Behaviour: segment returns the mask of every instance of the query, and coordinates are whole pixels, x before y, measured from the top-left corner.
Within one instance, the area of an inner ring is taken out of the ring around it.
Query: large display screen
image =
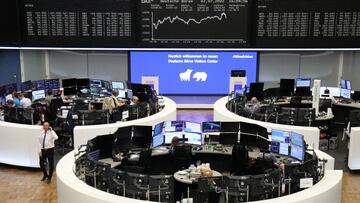
[[[131,56],[130,63],[131,81],[134,83],[141,83],[142,76],[159,76],[159,94],[205,94],[209,95],[222,94],[229,94],[229,79],[231,74],[231,70],[246,70],[247,82],[247,87],[252,82],[256,82],[257,76],[257,52],[138,52],[130,52]]]

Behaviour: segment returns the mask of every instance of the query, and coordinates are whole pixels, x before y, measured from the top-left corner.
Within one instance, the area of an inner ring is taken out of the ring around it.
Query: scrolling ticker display
[[[3,0],[0,9],[0,26],[4,28],[0,34],[0,46],[27,47],[87,47],[106,48],[111,47],[118,48],[146,48],[150,47],[169,48],[183,47],[196,48],[204,47],[213,48],[351,48],[360,47],[360,0],[349,0],[345,2],[336,0],[176,0],[65,0],[58,1],[44,0]]]

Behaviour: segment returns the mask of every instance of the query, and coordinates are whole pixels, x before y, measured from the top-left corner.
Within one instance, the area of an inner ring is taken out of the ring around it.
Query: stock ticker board
[[[59,1],[45,0],[3,0],[0,9],[0,25],[3,29],[0,33],[0,46],[39,47],[85,47],[105,48],[109,47],[120,48],[175,48],[179,47],[192,48],[330,48],[352,48],[360,46],[360,1],[356,0],[339,1],[331,0],[100,0],[63,0]]]

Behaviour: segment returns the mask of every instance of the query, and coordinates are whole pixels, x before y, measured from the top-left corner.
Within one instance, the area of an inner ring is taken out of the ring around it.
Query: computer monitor
[[[119,90],[118,93],[119,91],[119,96],[118,94],[117,98],[126,98],[126,91],[124,90]]]
[[[298,96],[302,96],[306,97],[307,96],[311,96],[311,89],[309,85],[309,87],[303,86],[297,86],[296,89],[296,94],[294,95]]]
[[[154,148],[160,146],[164,144],[164,136],[163,134],[159,134],[153,137],[152,146]]]
[[[256,97],[259,101],[263,100],[263,95],[264,83],[250,83],[250,88],[248,100],[249,99],[253,98],[251,97]]]
[[[157,124],[156,124],[154,128],[154,136],[158,135],[163,133],[164,122],[162,122]]]
[[[67,87],[63,89],[64,93],[64,96],[70,96],[75,95],[79,92],[77,92],[77,88],[75,87]]]
[[[24,92],[30,90],[31,90],[32,83],[29,79],[29,81],[22,82],[21,84],[21,88],[20,88],[22,92]]]
[[[11,94],[12,94],[13,91],[17,91],[17,84],[15,83],[11,83],[13,84],[8,84],[4,86],[5,92],[6,95]]]
[[[274,130],[272,130],[271,139],[271,152],[276,153],[283,155],[289,155],[289,150],[290,136],[290,132],[286,131]]]
[[[225,133],[221,132],[219,136],[219,143],[223,145],[233,145],[237,142],[238,138],[238,133]]]
[[[184,127],[184,121],[167,121],[165,122],[164,123],[164,131],[167,132],[182,132]]]
[[[175,137],[179,137],[177,138],[182,139],[183,135],[183,132],[165,132],[164,136],[165,138],[165,144],[171,144],[171,142],[174,136]]]
[[[341,88],[340,95],[342,98],[350,99],[351,97],[351,90],[349,89],[345,89]]]
[[[70,87],[76,87],[77,85],[77,79],[73,78],[71,79],[63,79],[62,82],[62,86],[63,88]]]
[[[340,97],[340,88],[336,87],[320,87],[320,96],[321,96],[325,94],[325,90],[328,89],[329,91],[329,96],[338,97]]]
[[[151,86],[143,84],[138,84],[132,83],[130,84],[133,95],[137,96],[139,99],[139,101],[148,101],[152,96],[152,91]]]
[[[60,87],[60,83],[59,79],[47,79],[49,80],[45,80],[45,87],[46,91],[48,89],[59,89]]]
[[[311,87],[311,79],[309,78],[297,78],[296,81],[296,87]]]
[[[128,89],[126,93],[126,97],[129,99],[132,99],[133,95],[133,94],[132,90]]]
[[[117,89],[124,90],[125,89],[125,85],[124,82],[118,82],[114,81],[111,83],[112,89]]]
[[[34,91],[35,90],[44,90],[45,88],[45,80],[35,80],[37,81],[32,81],[32,85],[31,89]]]
[[[149,148],[152,142],[152,126],[133,126],[133,130],[132,145],[135,148]]]
[[[202,143],[202,134],[200,133],[185,132],[184,135],[185,141],[186,139],[185,143],[190,144],[197,145],[201,145]]]
[[[291,132],[290,137],[290,142],[291,144],[300,146],[304,147],[304,136],[295,132]]]
[[[280,96],[289,96],[293,95],[294,91],[295,80],[293,79],[280,79]]]
[[[78,92],[76,92],[82,95],[90,95],[91,93],[91,91],[89,87],[79,87],[77,88]]]
[[[305,151],[303,146],[300,146],[291,144],[291,149],[290,156],[298,160],[303,161],[304,159],[304,157]]]
[[[102,80],[92,79],[90,81],[90,87],[92,88],[96,88],[100,89],[103,88],[102,83],[103,83]]]
[[[351,89],[351,84],[350,80],[346,80],[346,89],[351,90],[352,88]]]
[[[202,125],[202,132],[204,133],[219,132],[220,132],[220,130],[221,122],[203,122]]]
[[[227,133],[238,133],[239,129],[239,127],[240,123],[238,122],[221,122],[220,132]]]
[[[32,91],[32,100],[34,101],[42,99],[45,99],[45,91],[43,88],[42,90]]]
[[[115,151],[118,151],[130,149],[132,148],[131,143],[131,139],[132,131],[133,127],[131,126],[126,126],[128,127],[124,127],[118,128],[118,129],[114,134],[114,145]]]
[[[201,124],[199,123],[194,122],[190,122],[186,121],[185,123],[184,130],[185,132],[196,133],[202,133]]]

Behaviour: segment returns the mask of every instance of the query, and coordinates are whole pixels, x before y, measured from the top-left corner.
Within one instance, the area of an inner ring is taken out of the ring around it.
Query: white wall
[[[279,82],[280,78],[309,77],[313,79],[321,79],[322,86],[338,86],[340,78],[348,79],[352,81],[353,89],[360,90],[360,80],[356,79],[360,72],[360,51],[335,52],[331,51],[297,52],[260,52],[259,69],[259,81],[265,82],[265,88],[279,86]],[[49,78],[91,78],[117,81],[116,80],[124,81],[128,80],[128,54],[124,51],[48,51],[48,56]],[[24,50],[22,56],[22,67],[24,80],[34,80],[46,78],[46,51],[36,51]]]

